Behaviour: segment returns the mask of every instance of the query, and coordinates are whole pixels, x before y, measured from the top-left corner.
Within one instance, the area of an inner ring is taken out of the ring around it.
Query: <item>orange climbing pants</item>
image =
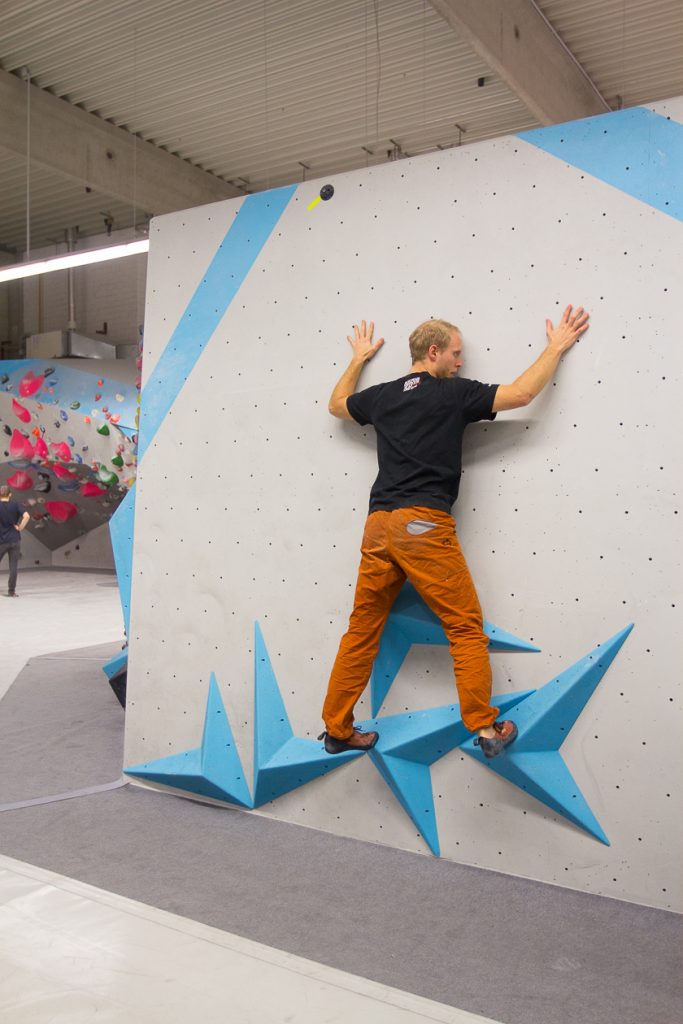
[[[371,513],[367,519],[361,547],[361,559],[353,607],[348,630],[342,639],[329,682],[323,713],[326,729],[331,736],[345,740],[353,734],[353,710],[368,682],[384,625],[403,583],[408,579],[441,622],[449,642],[463,723],[472,732],[491,725],[497,719],[498,709],[491,706],[491,674],[487,637],[483,630],[482,612],[473,582],[456,536],[454,520],[450,514],[429,507],[412,507]]]

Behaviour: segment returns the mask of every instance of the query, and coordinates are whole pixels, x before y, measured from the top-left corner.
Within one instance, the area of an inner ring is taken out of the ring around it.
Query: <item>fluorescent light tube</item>
[[[116,259],[149,251],[149,239],[142,239],[137,241],[90,251],[74,252],[34,262],[14,265],[0,268],[0,282],[15,280],[30,276]]]

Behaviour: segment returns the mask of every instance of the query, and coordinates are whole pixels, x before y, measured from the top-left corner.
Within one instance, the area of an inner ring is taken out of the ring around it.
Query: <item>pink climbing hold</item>
[[[114,424],[118,424],[121,418],[120,414],[116,413],[114,414],[110,414],[108,418],[110,422]]]
[[[12,435],[9,447],[10,453],[14,458],[23,458],[32,459],[34,455],[34,450],[33,446],[28,438],[24,436],[21,432],[15,429]]]
[[[77,475],[62,465],[56,464],[52,464],[51,468],[57,477],[64,480],[72,480],[77,479]]]
[[[59,458],[68,462],[72,460],[72,454],[67,442],[60,442],[56,443],[52,442],[51,446]]]
[[[42,459],[49,459],[49,451],[47,445],[41,436],[38,436],[35,443],[35,454]]]
[[[7,478],[7,483],[12,489],[21,491],[25,490],[29,490],[33,488],[34,482],[31,476],[23,471],[18,470],[11,476]]]
[[[81,494],[85,497],[97,497],[107,493],[106,489],[93,482],[83,482],[81,485]]]
[[[31,417],[29,410],[24,407],[17,401],[13,397],[12,402],[12,410],[14,413],[22,422],[27,423],[30,421]]]
[[[19,383],[19,392],[22,397],[31,397],[39,391],[44,382],[44,376],[34,376],[33,371],[28,371]]]
[[[63,501],[45,501],[45,507],[54,522],[62,523],[67,521],[77,514],[78,510],[77,506],[72,503]]]

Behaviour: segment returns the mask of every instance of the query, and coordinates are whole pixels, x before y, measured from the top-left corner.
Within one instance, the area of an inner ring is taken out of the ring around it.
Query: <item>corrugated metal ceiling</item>
[[[233,3],[215,0],[4,0],[0,20],[0,61],[7,72],[27,66],[36,84],[230,181],[240,179],[250,192],[387,160],[394,139],[408,155],[533,127],[537,122],[510,89],[492,73],[425,0],[248,0]],[[541,0],[538,5],[612,106],[637,104],[683,93],[683,4],[678,0]],[[102,196],[94,196],[46,171],[32,173],[31,233],[35,245],[56,234],[55,223],[78,224],[84,232],[102,229],[99,209],[115,212],[117,228],[132,223],[133,210]],[[23,246],[26,188],[21,161],[8,157],[0,166],[0,244]]]

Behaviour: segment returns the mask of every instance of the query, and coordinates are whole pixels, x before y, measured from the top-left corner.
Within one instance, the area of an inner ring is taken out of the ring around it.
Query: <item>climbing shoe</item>
[[[475,738],[474,744],[479,746],[486,758],[493,758],[500,754],[506,747],[514,741],[518,734],[518,729],[514,722],[507,720],[493,723],[493,728],[496,733],[495,738],[490,738],[479,736]]]

